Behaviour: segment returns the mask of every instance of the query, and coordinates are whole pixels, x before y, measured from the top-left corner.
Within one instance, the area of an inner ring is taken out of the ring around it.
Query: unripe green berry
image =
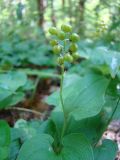
[[[49,27],[49,33],[53,35],[57,35],[57,29],[55,27],[51,27],[50,29]]]
[[[65,56],[64,54],[64,60],[71,63],[72,61],[73,63],[73,58],[68,52]]]
[[[78,50],[78,46],[74,43],[73,42],[70,46],[70,48],[69,48],[71,52],[76,52]]]
[[[57,40],[51,40],[50,43],[51,46],[54,46],[58,44]]]
[[[75,33],[74,33],[70,36],[70,40],[73,42],[78,42],[79,40],[79,35]]]
[[[57,61],[59,65],[63,65],[64,63],[64,58],[62,57],[58,57]]]
[[[72,55],[73,59],[77,60],[79,57],[80,59],[80,57],[79,53],[73,53]]]
[[[62,47],[59,45],[55,45],[53,48],[53,52],[56,54],[58,54],[62,51]]]
[[[71,32],[72,31],[72,27],[71,26],[67,24],[63,24],[61,27],[61,30],[65,32]]]
[[[58,37],[58,39],[63,40],[65,39],[65,33],[63,31],[59,31],[57,35]]]

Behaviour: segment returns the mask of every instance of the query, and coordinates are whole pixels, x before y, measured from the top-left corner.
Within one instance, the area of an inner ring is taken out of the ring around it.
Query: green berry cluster
[[[63,24],[61,27],[61,30],[56,29],[58,28],[53,27],[49,28],[49,32],[53,37],[50,42],[50,44],[53,48],[53,53],[59,55],[58,60],[59,65],[63,65],[65,63],[63,62],[67,62],[71,63],[78,59],[79,58],[79,54],[77,53],[78,47],[76,43],[79,41],[79,35],[75,33],[72,32],[72,26],[71,26],[67,24]]]

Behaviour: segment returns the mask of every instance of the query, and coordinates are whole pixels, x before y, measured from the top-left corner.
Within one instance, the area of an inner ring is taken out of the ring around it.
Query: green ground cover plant
[[[54,108],[47,120],[33,120],[29,122],[22,120],[18,120],[15,124],[13,128],[10,128],[6,122],[2,120],[0,122],[0,160],[69,160],[114,160],[117,152],[117,144],[110,140],[105,140],[101,143],[99,143],[102,136],[112,119],[119,119],[120,102],[119,65],[119,59],[120,57],[117,51],[113,53],[108,54],[105,48],[97,48],[101,54],[96,55],[94,50],[93,56],[90,54],[91,50],[89,49],[88,55],[79,54],[79,36],[73,32],[72,27],[67,24],[63,24],[60,29],[52,27],[49,30],[51,37],[50,43],[53,49],[53,53],[58,57],[57,62],[61,71],[60,88],[45,99],[45,103],[54,106]],[[0,104],[5,104],[4,108],[16,103],[17,103],[16,96],[22,92],[27,80],[26,76],[22,73],[10,73],[8,74],[3,74],[0,79]],[[85,59],[80,64],[74,65],[66,72],[66,69],[69,63],[75,64],[81,57]],[[18,84],[12,83],[18,78]],[[101,60],[101,56],[105,57]],[[7,79],[4,82],[3,79]]]
[[[46,121],[42,121],[34,120],[30,122],[23,120],[18,120],[13,128],[10,129],[6,122],[0,120],[0,132],[2,136],[4,132],[5,133],[3,138],[0,139],[1,143],[1,147],[0,151],[2,156],[0,158],[2,160],[6,159],[11,160],[15,159],[20,160],[49,160],[66,160],[70,159],[75,160],[101,160],[105,159],[114,160],[115,156],[117,152],[117,147],[116,143],[109,140],[104,140],[101,145],[99,142],[103,133],[106,129],[111,120],[119,118],[118,114],[120,109],[120,105],[119,78],[119,74],[118,69],[115,75],[111,74],[111,70],[104,71],[106,67],[111,67],[107,64],[103,63],[95,68],[90,58],[84,61],[79,65],[79,69],[86,66],[82,74],[76,74],[77,69],[73,68],[67,73],[65,72],[67,63],[74,63],[81,57],[77,54],[78,42],[79,36],[72,31],[72,27],[68,25],[62,25],[61,30],[57,30],[56,28],[50,28],[49,32],[51,33],[52,37],[50,42],[53,47],[54,54],[57,54],[58,58],[58,64],[61,69],[61,80],[60,89],[49,96],[45,101],[47,103],[55,107],[52,112],[50,116]],[[91,65],[91,68],[87,68],[88,65]],[[69,72],[73,72],[70,75]]]
[[[117,139],[120,131],[114,132],[116,142],[109,140],[103,140],[105,133],[109,131],[110,122],[114,120],[116,125],[116,120],[120,121],[120,29],[120,0],[60,0],[0,0],[0,160],[78,160],[116,160],[119,156],[119,147],[120,143]]]

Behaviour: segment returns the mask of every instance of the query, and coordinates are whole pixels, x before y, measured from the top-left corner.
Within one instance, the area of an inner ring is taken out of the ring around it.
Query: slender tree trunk
[[[80,21],[84,21],[84,16],[85,4],[86,0],[80,0],[79,3],[80,16]]]
[[[54,0],[51,0],[51,20],[54,26],[56,26],[56,20],[55,15],[54,4]]]
[[[78,25],[79,29],[79,33],[82,35],[80,36],[84,35],[85,28],[84,21],[84,16],[85,6],[86,0],[79,0],[78,8],[79,6],[78,10],[79,14],[79,16],[77,20],[79,24]]]
[[[44,4],[45,0],[37,0],[38,6],[39,18],[39,22],[38,23],[41,28],[43,28],[44,22],[44,17],[45,3]]]
[[[69,18],[70,20],[69,21],[71,25],[72,23],[72,1],[71,0],[67,1],[69,2]]]
[[[84,27],[85,29],[84,22],[84,16],[85,4],[85,0],[80,0],[79,3],[80,17],[79,21],[80,19],[80,25],[81,29],[79,29],[80,34],[83,35],[84,35]]]
[[[65,5],[65,0],[62,0],[62,8],[64,11]]]

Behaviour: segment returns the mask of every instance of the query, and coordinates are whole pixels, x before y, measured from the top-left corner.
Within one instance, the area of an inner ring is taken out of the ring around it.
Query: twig
[[[45,117],[43,116],[45,115],[40,112],[33,110],[24,108],[16,107],[11,107],[13,108],[8,108],[8,110],[16,110],[25,112],[29,112],[40,116]]]

